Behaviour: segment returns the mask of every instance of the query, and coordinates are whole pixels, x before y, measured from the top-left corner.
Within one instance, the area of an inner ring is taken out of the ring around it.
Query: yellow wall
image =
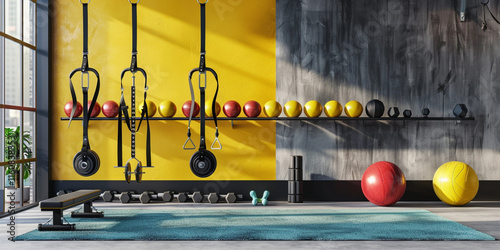
[[[275,99],[275,0],[244,1],[226,0],[210,0],[207,6],[207,65],[217,71],[221,85],[218,101],[221,105],[229,100],[236,100],[242,105],[249,100],[255,100],[263,105],[266,101]],[[68,129],[68,121],[59,121],[65,115],[63,111],[64,104],[71,99],[68,83],[68,74],[81,65],[82,51],[82,7],[78,0],[56,0],[54,4],[52,31],[52,152],[52,180],[123,180],[123,169],[112,168],[116,165],[117,121],[91,121],[89,135],[92,149],[98,153],[101,159],[101,169],[92,177],[82,177],[75,172],[72,166],[73,155],[81,149],[82,131],[81,121],[73,122]],[[138,7],[138,64],[147,71],[149,83],[148,99],[158,104],[164,100],[172,100],[177,106],[176,117],[183,117],[181,106],[190,96],[187,78],[189,70],[198,66],[200,45],[199,30],[199,6],[196,0],[140,0]],[[97,101],[101,104],[108,100],[120,101],[120,71],[130,66],[131,50],[131,6],[127,0],[92,0],[89,5],[89,65],[98,70],[101,76],[101,91]],[[202,180],[275,180],[275,123],[268,121],[257,122],[247,121],[237,121],[232,129],[230,121],[219,121],[220,139],[224,149],[213,151],[218,161],[218,167],[213,175]],[[152,159],[155,169],[145,169],[144,180],[201,180],[190,172],[189,160],[194,151],[181,150],[186,137],[187,121],[152,121]],[[145,164],[145,126],[137,136],[137,156]],[[124,163],[130,155],[130,133],[124,133]],[[214,122],[207,121],[207,144],[211,144],[214,138]],[[199,121],[192,123],[194,144],[199,145]],[[82,101],[79,75],[73,78],[77,90],[78,100]],[[207,96],[213,96],[216,81],[209,81]],[[129,90],[130,82],[129,76],[124,83]],[[142,100],[142,91],[137,97]]]

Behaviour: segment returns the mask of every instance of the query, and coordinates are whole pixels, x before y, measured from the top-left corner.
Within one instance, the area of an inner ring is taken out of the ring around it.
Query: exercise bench
[[[100,218],[104,217],[103,212],[92,212],[92,201],[99,198],[101,191],[97,189],[98,190],[79,190],[71,193],[65,194],[44,200],[39,203],[40,209],[43,211],[53,211],[52,225],[48,224],[38,224],[38,231],[66,231],[75,230],[75,224],[62,223],[63,217],[63,211],[68,208],[74,207],[83,203],[83,212],[71,212],[71,218]]]

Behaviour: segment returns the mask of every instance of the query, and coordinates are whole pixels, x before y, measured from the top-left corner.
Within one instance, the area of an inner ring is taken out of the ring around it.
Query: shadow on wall
[[[492,24],[486,31],[481,30],[482,9],[478,1],[468,1],[466,22],[460,22],[459,13],[460,1],[417,1],[413,2],[391,1],[302,1],[278,0],[276,19],[277,99],[281,104],[294,99],[303,104],[312,99],[324,104],[330,100],[337,100],[343,105],[353,99],[365,104],[372,99],[381,99],[387,109],[394,106],[402,110],[409,109],[413,111],[413,116],[419,116],[422,108],[429,108],[433,117],[452,117],[452,109],[458,103],[465,103],[469,109],[468,116],[474,116],[476,120],[459,122],[385,121],[286,122],[277,124],[277,179],[286,179],[286,169],[291,163],[291,154],[304,154],[304,163],[309,169],[303,174],[311,178],[349,180],[360,179],[363,172],[371,163],[380,160],[393,161],[401,167],[409,179],[431,179],[435,169],[443,163],[452,160],[466,161],[473,166],[480,177],[488,179],[500,179],[500,172],[485,159],[499,159],[500,139],[492,135],[500,133],[500,115],[491,104],[500,102],[500,72],[498,68],[500,48],[497,44],[500,26]],[[499,3],[489,3],[493,14],[500,12]]]

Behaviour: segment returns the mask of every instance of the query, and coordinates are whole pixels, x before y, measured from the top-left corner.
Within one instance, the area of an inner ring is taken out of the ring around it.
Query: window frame
[[[0,10],[2,15],[0,34],[1,43],[0,54],[0,87],[2,91],[0,98],[0,116],[3,118],[0,127],[2,131],[0,138],[0,144],[2,148],[5,146],[5,136],[4,132],[6,111],[12,110],[21,113],[19,126],[22,135],[25,131],[25,116],[29,115],[33,117],[32,124],[33,130],[28,130],[32,135],[32,149],[36,156],[39,146],[37,142],[38,136],[38,99],[38,59],[39,51],[36,45],[38,42],[38,34],[40,30],[46,33],[44,37],[48,38],[48,26],[44,29],[40,29],[37,24],[39,5],[36,0],[22,0],[20,8],[21,10],[20,25],[21,39],[15,37],[7,33],[5,28],[6,22],[5,5],[7,0],[0,0]],[[20,64],[20,91],[21,105],[10,105],[6,104],[5,91],[6,86],[5,75],[6,60],[5,53],[7,39],[8,41],[21,45]],[[0,157],[0,170],[1,178],[0,184],[3,191],[7,185],[5,182],[5,166],[16,164],[30,163],[32,180],[30,193],[34,195],[30,197],[31,205],[24,206],[24,201],[20,198],[20,207],[15,211],[25,209],[27,207],[36,206],[39,200],[37,196],[37,187],[39,186],[37,180],[37,157],[25,158],[22,147],[22,140],[20,140],[19,148],[21,155],[20,159],[9,161],[5,161],[5,155],[3,148]],[[33,58],[29,57],[28,60],[33,60],[31,65],[33,74],[31,80],[25,81],[25,53],[26,49],[29,53],[33,53]],[[25,98],[26,84],[33,84],[32,92],[34,100],[30,107],[24,106],[29,103]],[[2,191],[0,200],[2,204],[0,211],[0,215],[6,212],[4,210],[6,201],[4,201],[5,194]],[[28,14],[32,19],[29,27],[26,29],[24,21]],[[33,44],[24,41],[26,36],[25,32],[30,33],[35,36],[30,38]],[[24,180],[21,176],[21,191],[24,186]],[[48,8],[48,0],[38,1],[43,2]],[[20,168],[21,174],[23,170],[23,164]],[[28,7],[25,5],[34,5]]]

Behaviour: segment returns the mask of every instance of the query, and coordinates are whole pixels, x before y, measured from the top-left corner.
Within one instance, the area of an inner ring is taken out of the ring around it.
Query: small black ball
[[[372,118],[379,118],[383,116],[385,110],[385,106],[384,105],[380,100],[374,99],[373,99],[366,104],[365,110],[367,115]]]
[[[427,108],[423,108],[422,111],[421,110],[423,116],[426,117],[430,114],[430,110]]]
[[[457,104],[453,110],[453,114],[458,118],[462,118],[462,119],[466,117],[468,110],[465,104]]]
[[[405,118],[409,118],[413,115],[412,114],[411,110],[407,110],[409,109],[405,110],[403,113],[403,115]]]
[[[388,114],[390,118],[397,118],[400,114],[399,109],[396,107],[390,107],[388,111]]]

